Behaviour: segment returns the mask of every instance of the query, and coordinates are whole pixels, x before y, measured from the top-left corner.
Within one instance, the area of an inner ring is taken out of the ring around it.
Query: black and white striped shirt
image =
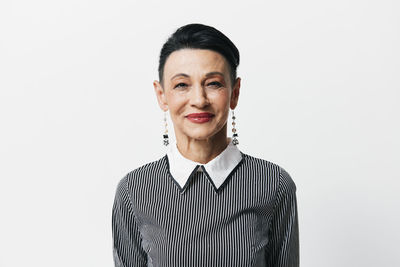
[[[201,266],[267,266],[274,267],[299,266],[298,221],[295,184],[287,172],[276,164],[244,154],[230,144],[213,162],[203,165],[186,162],[183,166],[169,162],[182,163],[182,159],[178,154],[169,152],[163,157],[129,172],[120,182],[117,188],[112,216],[114,262],[116,266],[152,266],[156,267]],[[189,176],[175,179],[171,172],[178,176],[185,173]],[[221,180],[223,169],[228,169],[229,173]],[[187,173],[190,166],[195,167]]]

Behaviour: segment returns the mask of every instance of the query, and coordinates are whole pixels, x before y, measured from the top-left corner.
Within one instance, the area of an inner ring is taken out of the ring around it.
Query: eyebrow
[[[219,75],[223,77],[224,77],[224,74],[220,72],[216,71],[212,72],[210,72],[205,75],[207,77],[213,76],[215,75]],[[191,77],[187,74],[183,73],[179,73],[175,75],[170,79],[172,80],[177,77],[181,76],[186,77]]]
[[[208,73],[207,72],[206,77],[217,75],[221,75],[220,76],[224,77],[224,74],[220,72],[216,71],[212,72]]]
[[[187,77],[191,77],[187,74],[183,73],[179,73],[175,75],[171,78],[171,81],[175,78],[179,76]]]

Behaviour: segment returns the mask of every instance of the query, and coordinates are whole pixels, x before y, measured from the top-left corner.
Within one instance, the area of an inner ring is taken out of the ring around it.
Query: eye
[[[209,83],[208,82],[207,86],[213,88],[219,88],[223,86],[220,82],[216,81],[213,81]]]
[[[183,83],[178,83],[178,84],[173,87],[178,89],[181,88],[186,88],[187,86],[187,84]]]

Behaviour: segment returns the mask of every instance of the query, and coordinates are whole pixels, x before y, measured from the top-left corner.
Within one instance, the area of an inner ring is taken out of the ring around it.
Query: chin
[[[196,135],[187,135],[189,138],[197,140],[205,140],[209,139],[213,137],[213,135],[206,135],[198,134]]]
[[[206,131],[203,130],[199,131],[188,131],[183,133],[190,138],[198,140],[206,140],[216,135],[216,133],[212,131]]]
[[[187,131],[183,131],[183,134],[190,138],[192,138],[198,140],[205,140],[209,139],[213,137],[221,134],[221,131],[225,131],[223,127],[220,129],[213,127],[211,127],[207,129],[203,128],[204,129],[187,129]]]

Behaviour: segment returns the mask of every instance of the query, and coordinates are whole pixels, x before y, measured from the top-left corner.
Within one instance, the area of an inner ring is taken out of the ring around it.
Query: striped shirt
[[[215,185],[216,177],[209,176],[218,174],[218,166],[232,169],[230,165],[218,164],[237,153],[230,145],[213,163],[214,169],[206,165],[195,165],[183,186],[171,173],[177,173],[177,167],[173,167],[171,172],[170,162],[177,160],[170,152],[160,159],[140,167],[128,173],[118,184],[112,213],[113,253],[115,266],[152,266],[156,267],[201,266],[251,266],[290,267],[299,266],[298,220],[296,198],[296,186],[287,172],[276,164],[239,152],[240,160],[234,164],[233,168],[219,186]]]

